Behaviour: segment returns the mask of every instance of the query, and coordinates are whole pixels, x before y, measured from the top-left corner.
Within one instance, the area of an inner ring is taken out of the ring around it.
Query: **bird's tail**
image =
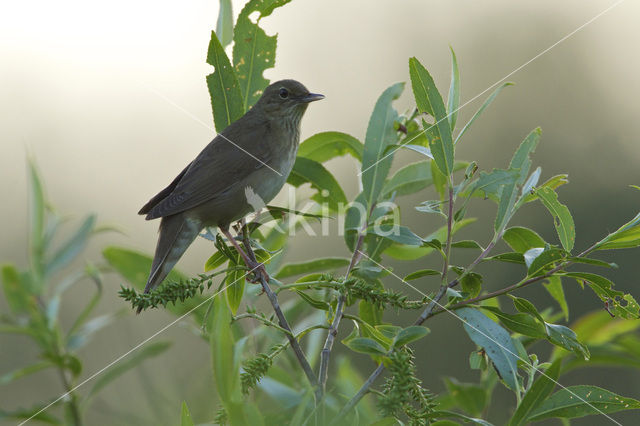
[[[143,293],[147,293],[161,283],[173,268],[180,258],[202,229],[201,223],[195,220],[187,218],[182,214],[177,214],[161,218],[159,230],[159,237],[149,277]],[[139,314],[141,309],[137,309]]]

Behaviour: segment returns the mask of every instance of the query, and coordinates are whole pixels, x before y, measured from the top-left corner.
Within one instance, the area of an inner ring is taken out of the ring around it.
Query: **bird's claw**
[[[269,282],[270,278],[265,269],[264,264],[260,263],[254,263],[256,264],[249,265],[252,277],[247,277],[248,281],[255,284],[260,284],[264,277],[265,282]]]

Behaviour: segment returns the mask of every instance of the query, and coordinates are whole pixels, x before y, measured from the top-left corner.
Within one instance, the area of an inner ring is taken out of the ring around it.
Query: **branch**
[[[328,373],[330,355],[335,338],[337,335],[338,328],[343,315],[344,306],[346,299],[346,295],[341,293],[338,300],[334,317],[329,329],[325,343],[325,344],[321,352],[321,359],[318,379],[321,391],[321,395],[324,395]],[[364,234],[361,229],[359,232],[358,237],[350,263],[345,274],[345,278],[347,278],[361,257],[360,249],[364,241]],[[366,220],[364,227],[366,228],[368,219]]]
[[[286,336],[306,376],[310,383],[316,390],[316,398],[323,396],[321,395],[317,380],[303,351],[298,341],[294,336],[290,326],[280,307],[277,296],[270,288],[263,274],[260,274],[260,281],[263,289],[270,301],[279,321],[280,327],[287,331]],[[243,236],[243,243],[251,260],[257,262],[255,255],[251,247],[248,233],[246,228],[246,224],[243,224],[242,232]]]
[[[383,363],[378,365],[378,366],[363,385],[354,396],[348,402],[341,410],[333,420],[330,425],[336,424],[352,409],[353,409],[362,398],[368,393],[370,388],[379,375],[381,374],[385,367]]]

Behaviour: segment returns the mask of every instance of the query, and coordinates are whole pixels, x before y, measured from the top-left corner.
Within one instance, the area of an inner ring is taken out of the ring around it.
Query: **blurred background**
[[[99,264],[103,247],[116,244],[152,254],[158,223],[146,221],[135,212],[164,186],[213,138],[213,124],[205,77],[213,69],[204,62],[211,29],[215,28],[219,4],[215,0],[184,2],[112,0],[109,4],[63,0],[55,2],[31,1],[4,3],[0,17],[0,200],[0,261],[26,266],[27,206],[27,154],[36,158],[49,199],[61,214],[71,217],[69,230],[85,213],[96,212],[100,223],[118,226],[125,234],[110,233],[95,238],[84,257]],[[303,138],[325,130],[343,131],[363,140],[370,113],[380,92],[396,81],[408,81],[408,58],[415,55],[432,74],[443,93],[448,90],[450,71],[449,45],[455,49],[461,71],[462,105],[614,3],[602,1],[394,1],[295,0],[261,22],[269,34],[278,33],[277,64],[265,74],[268,79],[295,78],[327,99],[311,106],[303,122]],[[457,147],[457,158],[477,160],[481,169],[505,167],[521,140],[538,125],[544,132],[533,161],[542,167],[542,179],[567,172],[571,183],[559,189],[560,199],[572,210],[577,230],[576,250],[582,250],[635,215],[640,207],[640,194],[627,185],[640,183],[638,142],[640,100],[639,3],[623,2],[507,79],[517,84],[504,90]],[[201,394],[211,390],[209,348],[178,324],[155,339],[176,341],[172,349],[106,388],[88,414],[88,424],[127,424],[133,417],[145,424],[176,424],[181,400],[188,400],[196,418],[205,419],[218,407]],[[468,369],[468,354],[474,347],[455,318],[442,314],[429,322],[432,333],[417,349],[418,366],[426,386],[436,393],[444,388],[442,377],[453,376],[469,381],[478,373]],[[137,316],[129,314],[102,332],[81,353],[87,377],[174,319],[160,310]],[[42,372],[0,388],[4,408],[16,408],[59,395],[63,391],[54,372]],[[585,376],[578,370],[564,379],[563,385],[591,383],[639,400],[640,378],[638,371],[598,369]],[[300,261],[313,256],[349,255],[339,235],[311,237],[301,233],[292,239],[287,261]],[[20,337],[0,335],[0,375],[35,359],[37,349]],[[607,272],[618,288],[638,295],[638,251],[615,252],[620,269]],[[432,216],[421,215],[412,208],[434,194],[400,198],[404,223],[424,236],[441,224]],[[548,241],[558,242],[550,215],[540,206],[529,206],[514,221],[537,229]],[[337,159],[328,164],[351,199],[358,192],[357,171],[351,159]],[[601,306],[594,294],[566,284],[572,319]],[[178,266],[189,274],[200,273],[213,247],[204,240],[193,245]],[[519,270],[506,266],[501,270],[480,268],[489,291],[517,281]],[[99,310],[105,312],[127,307],[116,295],[122,280],[111,274]],[[492,220],[496,207],[489,201],[475,200],[468,215]],[[62,307],[70,312],[78,311],[94,289],[76,287],[74,297]],[[460,234],[460,238],[489,242],[490,228],[479,223]],[[542,307],[552,305],[551,299],[538,287],[521,292]],[[464,106],[459,113],[459,124],[467,121],[490,92]],[[514,404],[506,392],[496,394],[495,422],[501,423],[500,408]],[[409,84],[396,106],[401,112],[413,105]],[[385,258],[400,276],[417,267]],[[394,161],[394,169],[417,158],[403,151]],[[638,414],[612,415],[623,422],[639,418]],[[369,374],[374,365],[363,357],[362,374]],[[235,16],[245,2],[233,1]],[[463,252],[456,262],[463,265],[468,256]],[[402,284],[389,279],[386,284],[397,288]],[[6,309],[6,301],[0,298],[0,310]],[[605,419],[590,418],[601,425]]]

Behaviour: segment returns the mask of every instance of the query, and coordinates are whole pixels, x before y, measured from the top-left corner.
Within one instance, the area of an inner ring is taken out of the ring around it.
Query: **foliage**
[[[237,228],[246,248],[265,264],[272,279],[262,284],[275,314],[252,307],[260,296],[254,286],[244,287],[246,272],[237,266],[237,252],[218,236],[207,233],[218,249],[207,262],[205,269],[214,273],[192,280],[171,280],[150,296],[123,289],[121,295],[142,309],[187,301],[194,294],[198,305],[207,303],[214,319],[194,316],[209,328],[214,378],[222,406],[215,421],[234,424],[259,423],[379,424],[431,424],[459,420],[487,425],[484,419],[496,386],[501,383],[515,395],[516,409],[510,421],[515,425],[553,417],[565,419],[637,408],[639,402],[587,384],[554,390],[559,379],[566,372],[593,362],[640,366],[638,335],[598,332],[599,328],[635,329],[640,307],[631,295],[615,290],[611,280],[582,267],[611,267],[609,263],[590,256],[598,250],[639,247],[640,243],[640,215],[580,253],[573,253],[577,233],[569,208],[560,202],[556,189],[567,182],[567,175],[557,175],[540,184],[541,168],[532,169],[532,156],[542,136],[539,128],[526,135],[506,169],[481,170],[476,162],[457,161],[455,153],[463,135],[510,82],[498,87],[456,134],[460,101],[460,71],[452,48],[451,85],[446,103],[428,70],[415,58],[409,59],[409,75],[416,108],[400,115],[393,103],[404,92],[404,83],[393,84],[380,95],[373,109],[362,143],[354,136],[335,131],[319,133],[302,142],[288,183],[294,186],[310,185],[316,207],[306,214],[325,221],[327,212],[335,212],[344,224],[345,242],[352,258],[320,258],[294,264],[282,264],[290,231],[304,225],[307,218],[294,210],[294,220],[278,214],[266,222],[258,220]],[[216,85],[209,84],[216,127],[250,108],[267,83],[261,72],[274,65],[276,40],[259,27],[260,20],[288,1],[253,1],[244,7],[233,30],[233,68],[214,32],[212,36]],[[477,349],[470,354],[470,367],[480,371],[480,383],[460,383],[454,378],[446,379],[448,394],[435,397],[420,385],[414,352],[406,346],[430,334],[421,324],[444,311],[455,315]],[[328,377],[330,356],[343,317],[354,325],[351,333],[340,341],[349,349],[370,359],[378,366],[366,381],[353,371]],[[562,287],[573,281],[591,287],[609,314],[581,319],[571,327],[555,323],[560,317],[569,318],[569,306]],[[491,239],[485,244],[469,240],[454,240],[454,235],[476,219],[466,217],[473,198],[491,199],[497,206]],[[538,200],[551,215],[560,243],[548,242],[532,229],[508,224],[521,207]],[[347,195],[323,163],[348,154],[360,164],[361,191],[344,210]],[[520,266],[522,279],[491,293],[483,289],[483,277],[473,269],[480,263],[492,263],[497,270],[504,261]],[[413,230],[400,223],[396,201],[401,195],[424,194],[432,188],[436,199],[427,199],[415,209],[426,214],[424,229]],[[549,293],[559,305],[560,313],[538,309],[530,301],[510,294],[537,283]],[[414,325],[404,326],[384,322],[384,313],[389,310],[419,310]],[[383,264],[383,254],[417,265],[403,280]],[[391,173],[394,155],[400,149],[410,149],[418,160]],[[530,346],[541,341],[555,348],[548,361],[541,362]],[[454,257],[460,250],[476,250],[477,257],[465,267],[454,264]],[[426,295],[408,281],[431,280],[439,284],[439,290]],[[414,298],[387,287],[396,279],[421,294]],[[216,292],[206,300],[202,296],[216,274],[225,275]],[[442,263],[441,270],[425,269],[422,262],[435,255]],[[513,252],[492,253],[499,242],[505,242]],[[250,329],[240,327],[241,319],[256,321],[260,326]],[[370,393],[377,394],[378,417],[371,408]],[[386,370],[387,378],[377,391],[375,381]],[[111,260],[112,267],[122,271],[122,260]],[[282,309],[277,298],[288,297]],[[440,219],[437,229],[426,229]],[[175,308],[176,315],[189,311]],[[247,18],[257,12],[257,21]],[[269,395],[268,405],[260,395]]]
[[[30,160],[28,164],[30,183],[30,207],[28,269],[20,270],[13,264],[2,265],[2,284],[9,311],[0,314],[0,333],[26,336],[39,351],[38,361],[0,375],[0,386],[8,386],[26,376],[50,369],[57,370],[65,393],[47,402],[16,410],[0,409],[0,418],[16,420],[26,420],[31,418],[53,424],[81,424],[86,410],[100,391],[128,370],[137,366],[146,359],[159,355],[169,348],[169,342],[157,342],[147,346],[94,381],[84,397],[75,390],[83,374],[83,361],[78,353],[103,329],[113,323],[124,311],[95,315],[95,310],[103,295],[103,274],[105,268],[86,261],[80,266],[78,261],[89,240],[96,234],[111,229],[96,226],[96,215],[88,215],[75,230],[64,240],[59,237],[65,221],[53,208],[45,197],[45,192],[34,161]],[[95,287],[95,294],[89,299],[84,301],[81,310],[72,314],[67,304],[72,288],[83,285]],[[48,412],[51,407],[63,407],[63,412]],[[64,326],[69,320],[71,315],[70,326]]]

